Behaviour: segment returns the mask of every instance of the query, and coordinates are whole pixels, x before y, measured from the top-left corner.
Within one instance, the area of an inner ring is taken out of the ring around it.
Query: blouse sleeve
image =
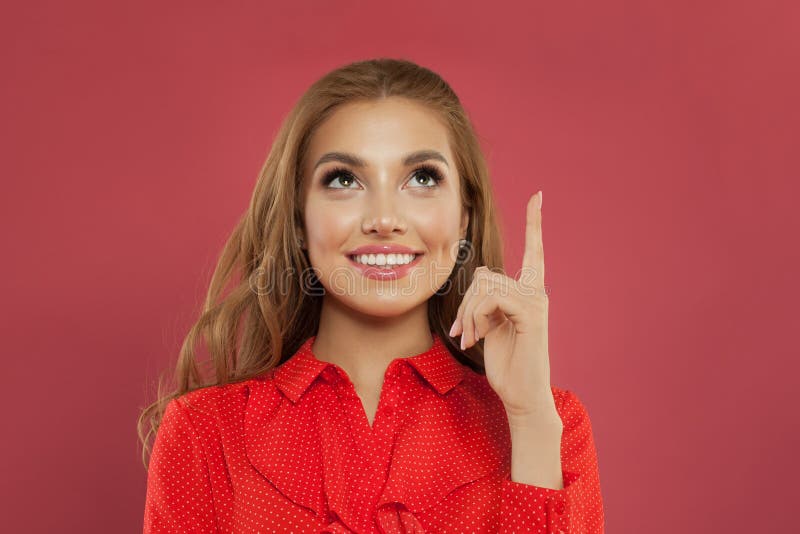
[[[198,533],[217,532],[212,495],[212,490],[206,457],[198,435],[184,407],[179,403],[179,399],[173,399],[168,403],[158,429],[149,464],[144,519],[144,534],[186,532]]]
[[[561,412],[563,424],[561,447],[562,472],[564,487],[559,490],[514,482],[508,477],[502,481],[499,532],[504,533],[521,532],[571,534],[604,534],[604,513],[600,487],[597,454],[588,412],[585,407],[573,392],[567,391]]]

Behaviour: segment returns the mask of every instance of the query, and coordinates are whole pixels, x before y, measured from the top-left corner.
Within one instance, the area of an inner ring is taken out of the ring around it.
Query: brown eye
[[[330,188],[349,189],[351,184],[355,181],[355,177],[348,171],[342,168],[335,168],[325,173],[322,180],[323,185]],[[335,182],[340,184],[344,184],[344,187],[338,187],[330,185]]]

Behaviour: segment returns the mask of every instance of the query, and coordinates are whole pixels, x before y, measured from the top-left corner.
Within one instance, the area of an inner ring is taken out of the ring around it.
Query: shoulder
[[[271,381],[264,376],[228,384],[204,387],[190,391],[172,399],[166,405],[158,427],[152,453],[157,465],[164,457],[177,461],[182,458],[186,461],[201,455],[212,461],[223,461],[225,443],[238,443],[242,438],[243,426],[250,406],[250,411],[259,411],[264,401],[273,398],[270,389],[275,389]],[[253,399],[263,401],[253,405]]]
[[[270,390],[275,389],[271,379],[272,373],[267,373],[266,375],[228,384],[205,387],[190,391],[170,401],[166,407],[165,418],[167,411],[176,412],[181,412],[196,426],[218,425],[220,421],[234,419],[243,411],[249,397],[255,391],[265,393]]]

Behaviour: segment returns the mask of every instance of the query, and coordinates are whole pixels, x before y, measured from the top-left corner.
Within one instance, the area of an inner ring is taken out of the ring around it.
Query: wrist
[[[552,394],[548,392],[547,396],[542,396],[542,401],[534,406],[523,408],[516,408],[505,406],[506,413],[509,425],[513,429],[524,429],[531,428],[538,429],[563,426],[562,420],[556,408]]]
[[[554,416],[547,416],[537,415],[536,417],[522,418],[508,418],[509,428],[512,439],[517,435],[544,434],[561,434],[563,431],[563,423],[557,414]]]

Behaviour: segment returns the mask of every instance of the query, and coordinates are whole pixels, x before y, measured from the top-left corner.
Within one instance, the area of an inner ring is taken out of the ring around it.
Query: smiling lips
[[[352,265],[363,275],[374,280],[394,280],[405,277],[420,262],[423,255],[411,253],[401,254],[387,254],[380,253],[376,254],[362,254],[358,255],[359,259],[357,261],[355,255],[348,255],[347,257]],[[372,261],[378,263],[374,265],[369,265],[360,261],[362,260]]]
[[[347,254],[349,260],[360,273],[369,278],[383,280],[397,279],[406,276],[420,261],[423,252],[400,245],[390,245],[369,245],[358,247]]]

